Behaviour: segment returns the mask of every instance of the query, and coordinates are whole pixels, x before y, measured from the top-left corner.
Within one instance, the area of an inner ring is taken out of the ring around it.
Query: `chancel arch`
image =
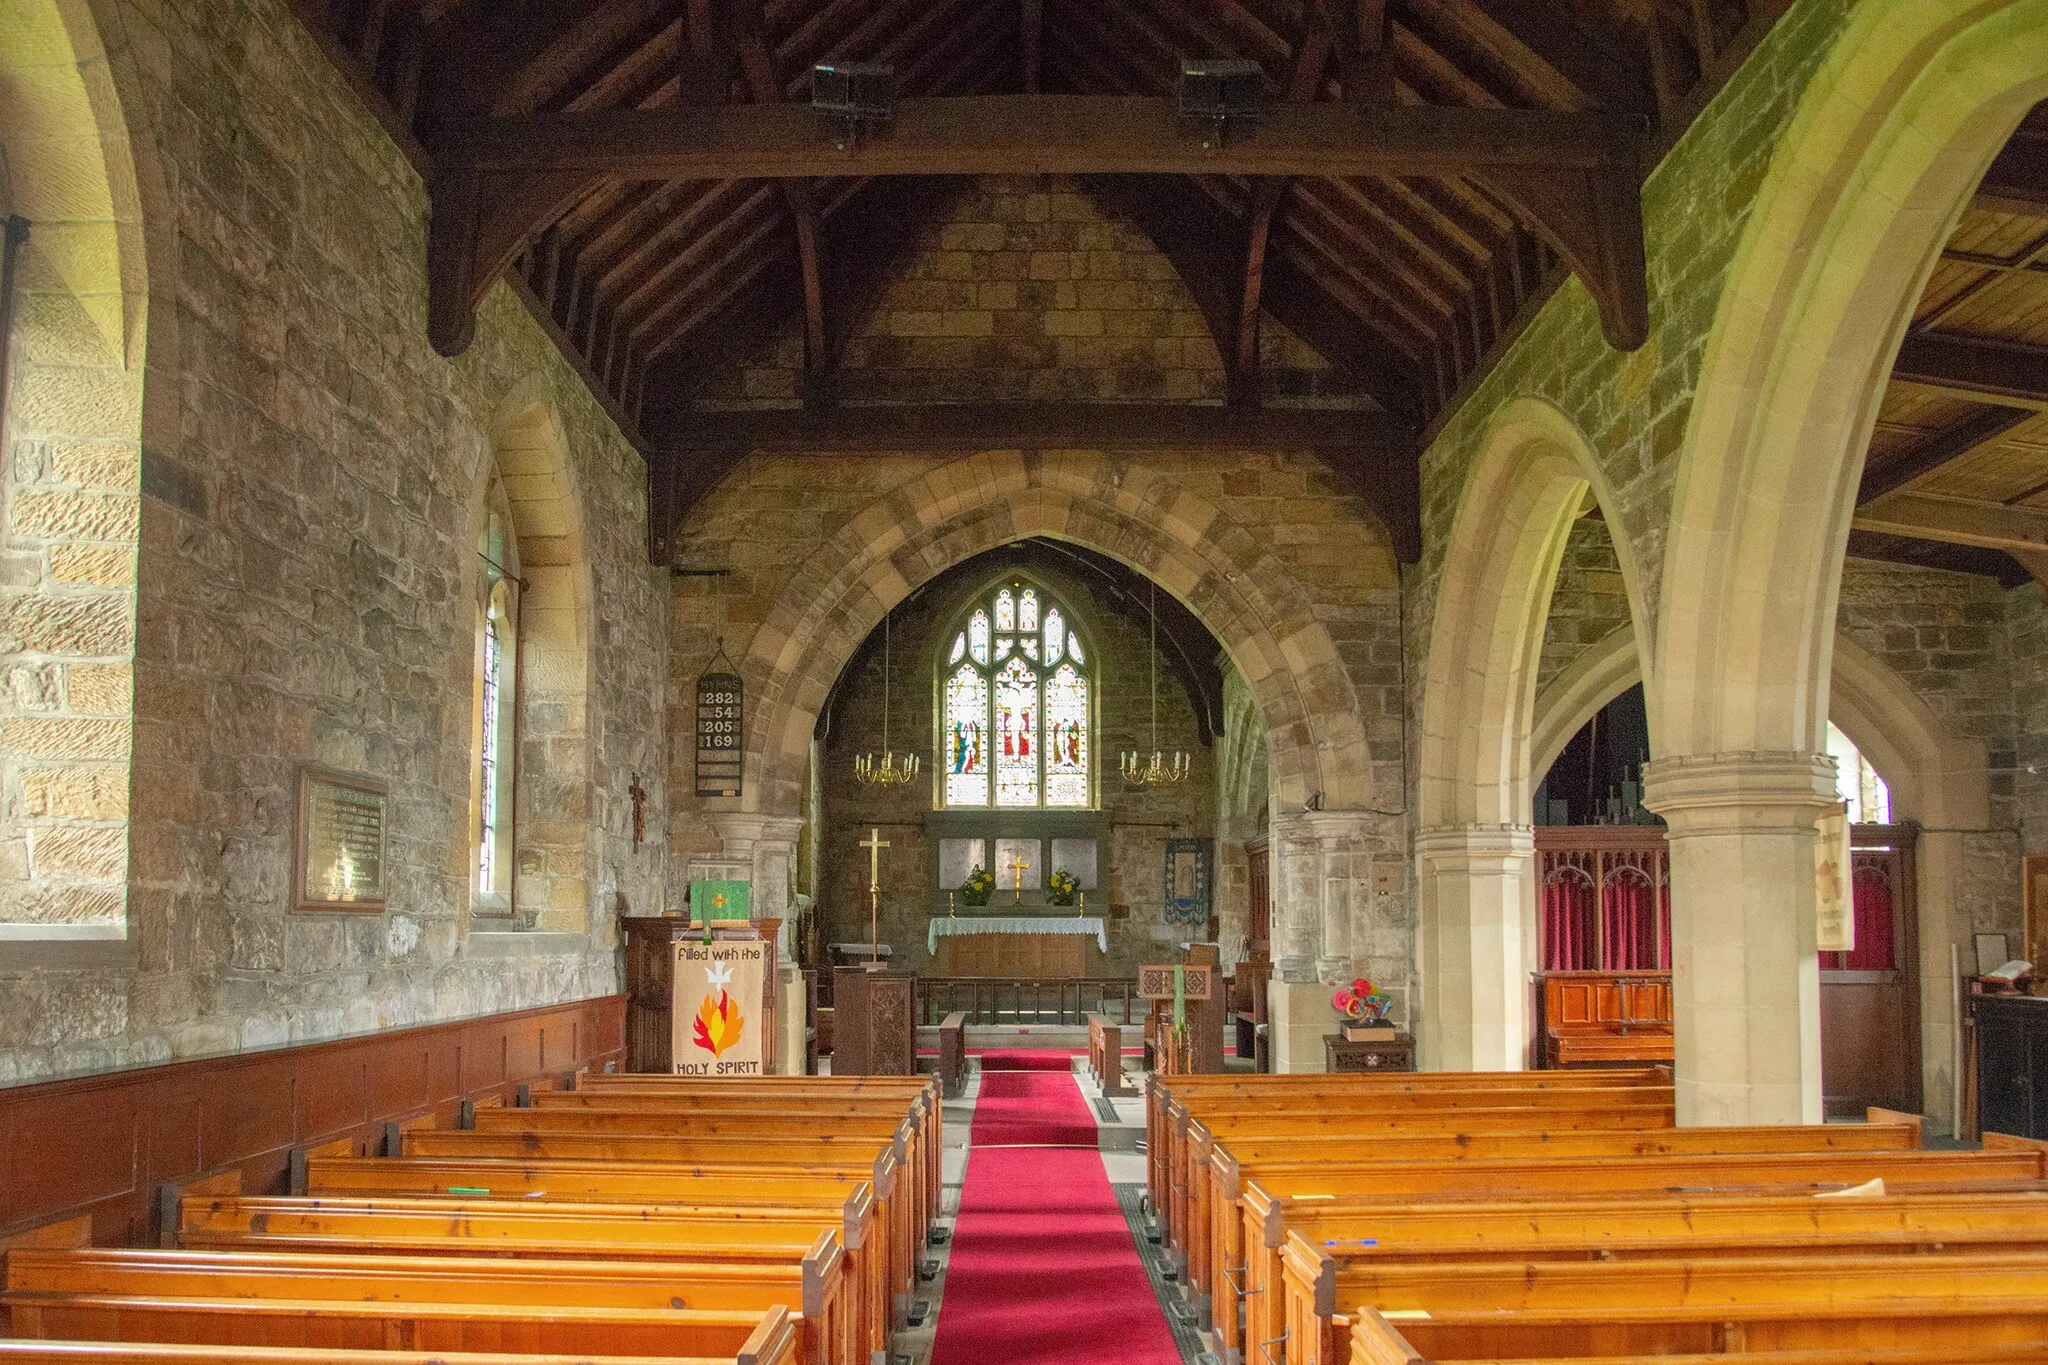
[[[2048,92],[2048,3],[1881,0],[1857,6],[1777,147],[1721,296],[1681,454],[1658,611],[1655,670],[1646,690],[1659,753],[1646,774],[1646,800],[1671,824],[1679,1119],[1691,1123],[1816,1121],[1821,1110],[1812,866],[1813,818],[1835,787],[1823,744],[1841,567],[1865,452],[1894,353],[1949,232],[1987,166],[2027,110]]]
[[[1397,817],[1379,814],[1371,757],[1346,666],[1301,584],[1221,508],[1159,471],[1092,453],[1062,452],[1030,456],[1012,451],[970,455],[910,480],[854,515],[794,574],[748,645],[742,664],[752,700],[742,812],[713,818],[721,827],[797,815],[818,714],[842,668],[888,610],[929,579],[974,555],[1034,536],[1086,546],[1135,568],[1184,605],[1214,634],[1256,705],[1265,735],[1274,845],[1274,956],[1277,976],[1326,1004],[1317,976],[1333,980],[1352,971],[1354,925],[1373,914],[1372,864],[1379,846],[1398,847]]]
[[[1461,495],[1445,555],[1422,695],[1417,834],[1421,927],[1418,950],[1424,998],[1419,1039],[1425,1064],[1451,1069],[1516,1069],[1527,1057],[1526,974],[1533,954],[1534,902],[1530,803],[1536,776],[1530,763],[1537,671],[1556,573],[1572,525],[1588,501],[1611,506],[1604,475],[1574,423],[1548,402],[1523,397],[1503,404],[1488,424]],[[1633,557],[1624,537],[1615,546],[1637,636],[1642,618]]]

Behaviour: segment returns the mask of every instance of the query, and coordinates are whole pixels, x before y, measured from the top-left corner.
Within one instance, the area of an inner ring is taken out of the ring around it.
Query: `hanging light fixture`
[[[864,785],[888,787],[908,783],[916,777],[920,764],[918,756],[909,752],[899,758],[889,746],[891,647],[891,621],[893,612],[885,615],[883,749],[879,756],[871,753],[859,755],[854,761],[854,776]]]
[[[1151,647],[1151,721],[1153,749],[1148,759],[1136,751],[1126,751],[1121,756],[1122,775],[1126,783],[1133,786],[1162,786],[1180,782],[1188,776],[1192,766],[1189,755],[1177,750],[1168,755],[1159,748],[1157,676],[1158,662],[1155,584],[1151,584],[1150,619]]]

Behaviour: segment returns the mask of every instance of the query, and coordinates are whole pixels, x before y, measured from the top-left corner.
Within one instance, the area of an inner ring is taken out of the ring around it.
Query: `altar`
[[[1091,937],[1102,954],[1108,951],[1105,921],[1097,916],[980,915],[931,918],[926,945],[941,975],[1042,979],[1086,977],[1090,975],[1084,948]]]

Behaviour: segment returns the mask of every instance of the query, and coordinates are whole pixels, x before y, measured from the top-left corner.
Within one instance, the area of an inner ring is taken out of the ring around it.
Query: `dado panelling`
[[[237,1167],[249,1192],[283,1192],[293,1148],[340,1139],[375,1142],[390,1120],[430,1113],[449,1118],[463,1100],[510,1097],[519,1084],[559,1079],[574,1069],[624,1055],[623,996],[611,997],[296,1047],[29,1085],[0,1093],[0,1232],[83,1214],[92,1216],[96,1243],[142,1245],[152,1240],[154,1194],[166,1181]]]

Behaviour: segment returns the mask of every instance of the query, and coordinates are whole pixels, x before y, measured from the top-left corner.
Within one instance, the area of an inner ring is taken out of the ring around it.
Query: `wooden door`
[[[1270,962],[1269,842],[1262,838],[1247,842],[1246,847],[1249,912],[1249,958]]]
[[[1856,825],[1852,830],[1853,912],[1856,924],[1856,947],[1852,952],[1820,954],[1820,989],[1823,1096],[1828,1115],[1857,1115],[1871,1105],[1918,1114],[1922,1104],[1917,931],[1912,826]]]

